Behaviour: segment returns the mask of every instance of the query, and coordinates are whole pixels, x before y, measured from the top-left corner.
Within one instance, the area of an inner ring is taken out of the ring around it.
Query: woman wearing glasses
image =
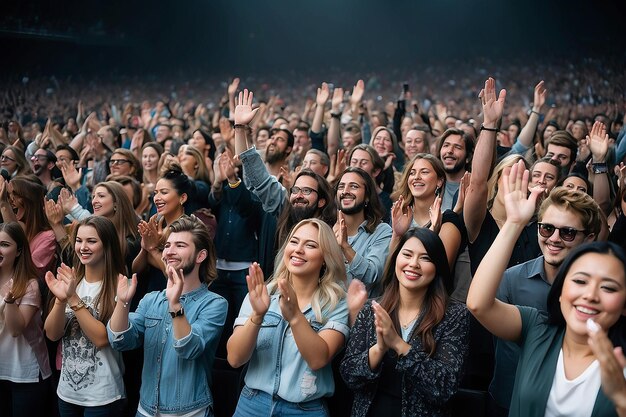
[[[113,153],[109,161],[110,174],[118,176],[123,175],[131,176],[141,182],[143,181],[142,165],[132,152],[128,149],[118,148]]]
[[[0,157],[0,168],[7,170],[11,178],[17,175],[26,175],[32,173],[29,165],[24,156],[24,153],[17,148],[13,146],[7,146],[2,153]]]

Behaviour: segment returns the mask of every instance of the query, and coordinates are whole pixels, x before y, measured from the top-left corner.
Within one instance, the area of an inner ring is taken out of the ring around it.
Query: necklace
[[[418,311],[410,321],[405,324],[400,323],[403,330],[406,330],[418,317],[420,313],[419,309]]]

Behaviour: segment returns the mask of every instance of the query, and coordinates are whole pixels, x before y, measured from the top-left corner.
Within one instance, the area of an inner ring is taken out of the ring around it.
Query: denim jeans
[[[121,399],[106,405],[87,407],[66,402],[59,398],[59,412],[61,417],[119,417],[122,410],[124,399]]]
[[[288,417],[310,416],[311,417],[329,417],[324,398],[300,403],[292,403],[273,396],[265,392],[249,388],[245,386],[242,391],[239,400],[235,413],[232,417],[271,417],[275,416]]]

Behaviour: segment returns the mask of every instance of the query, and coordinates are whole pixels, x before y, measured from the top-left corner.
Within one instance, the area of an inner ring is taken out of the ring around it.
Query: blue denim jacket
[[[271,295],[270,307],[265,315],[257,337],[256,346],[251,357],[245,380],[247,386],[279,397],[287,401],[296,403],[309,401],[332,395],[334,391],[334,381],[330,362],[323,368],[316,371],[311,370],[299,352],[288,322],[282,316],[279,304],[279,293]],[[334,310],[323,314],[327,322],[321,323],[316,320],[313,311],[309,305],[303,313],[314,330],[318,333],[323,330],[330,329],[340,332],[347,338],[349,334],[347,305],[344,297],[337,305]],[[244,324],[252,312],[248,296],[245,297],[239,316],[235,322],[235,326]]]
[[[184,308],[186,317],[191,326],[190,334],[179,340],[174,339],[168,301],[164,291],[148,293],[140,302],[136,311],[129,316],[130,327],[122,332],[113,332],[107,324],[109,342],[115,350],[131,350],[144,345],[144,360],[140,393],[140,404],[143,409],[153,414],[159,412],[169,414],[190,412],[213,404],[210,388],[211,382],[211,372],[217,346],[224,324],[227,312],[227,301],[220,296],[210,292],[206,285],[181,295],[180,301]]]

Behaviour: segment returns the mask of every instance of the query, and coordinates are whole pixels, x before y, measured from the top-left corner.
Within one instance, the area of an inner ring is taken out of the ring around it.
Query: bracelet
[[[330,116],[331,114],[331,118],[335,118],[339,119],[341,118],[341,114],[337,113],[331,113]]]
[[[542,116],[541,113],[538,112],[531,109],[530,113],[533,114],[533,113],[539,115],[537,116]]]
[[[261,323],[257,323],[253,321],[252,316],[251,316],[247,319],[256,326],[261,326],[262,322]]]
[[[16,300],[16,298],[11,297],[9,298],[5,298],[4,300],[5,304],[14,304]]]
[[[598,174],[607,173],[608,171],[608,167],[607,163],[592,163],[592,169],[594,174]]]
[[[486,127],[482,124],[481,123],[480,131],[484,131],[483,130],[491,132],[496,132],[496,133],[500,131],[498,128],[490,128]]]
[[[233,128],[236,129],[240,128],[242,129],[246,129],[247,127],[247,125],[245,124],[234,124]]]
[[[229,187],[232,189],[237,188],[241,183],[241,179],[238,179],[236,182],[232,183],[228,182]]]
[[[129,304],[128,302],[124,302],[123,304],[123,308],[127,308]],[[116,295],[114,299],[115,303],[117,303],[119,301],[117,295]]]

